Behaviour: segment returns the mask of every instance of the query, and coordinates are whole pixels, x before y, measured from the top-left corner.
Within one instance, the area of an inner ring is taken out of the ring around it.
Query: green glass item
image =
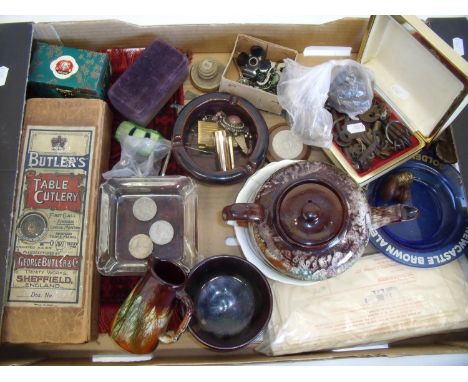
[[[108,56],[105,54],[81,49],[77,49],[37,42],[32,57],[29,74],[28,82],[29,86],[37,96],[52,98],[96,98],[103,99],[105,98],[110,76],[110,68]]]
[[[157,131],[151,129],[145,128],[132,122],[128,121],[123,121],[118,127],[115,134],[115,139],[119,142],[121,142],[123,137],[129,135],[133,136],[137,138],[148,138],[156,142],[163,138],[161,134]]]
[[[137,138],[147,138],[154,142],[167,142],[160,133],[154,130],[145,128],[134,123],[129,121],[123,121],[118,127],[116,131],[114,136],[117,141],[122,144],[122,140],[127,136],[131,136]],[[149,156],[154,149],[154,145],[151,141],[149,144],[145,144],[141,145],[138,151],[138,154],[144,156]]]

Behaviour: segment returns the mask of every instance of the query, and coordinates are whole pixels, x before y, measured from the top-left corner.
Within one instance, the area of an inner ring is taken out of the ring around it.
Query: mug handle
[[[185,314],[183,319],[176,330],[171,334],[166,333],[160,336],[159,339],[162,343],[169,344],[176,342],[185,331],[186,330],[192,316],[193,310],[193,305],[192,301],[185,291],[181,291],[176,294],[177,297],[182,303],[185,307]]]

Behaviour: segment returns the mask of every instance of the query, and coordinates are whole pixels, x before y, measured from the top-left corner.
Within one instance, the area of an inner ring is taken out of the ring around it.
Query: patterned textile
[[[121,304],[131,291],[141,277],[135,276],[101,276],[100,281],[100,300],[99,333],[108,333],[110,329],[112,321]],[[183,105],[184,101],[184,96],[183,87],[181,86],[164,107],[150,123],[147,127],[159,131],[166,139],[170,140],[172,136],[172,129],[177,118],[177,108],[173,107],[175,105]],[[113,84],[117,79],[139,56],[144,49],[110,49],[105,52],[108,54],[112,71],[110,83]],[[120,144],[114,139],[112,139],[109,169],[120,160]],[[171,157],[166,173],[168,175],[185,175],[183,171]],[[113,136],[118,126],[125,118],[111,106],[113,113]],[[179,320],[175,316],[170,325],[171,328]],[[190,60],[190,55],[187,54]]]

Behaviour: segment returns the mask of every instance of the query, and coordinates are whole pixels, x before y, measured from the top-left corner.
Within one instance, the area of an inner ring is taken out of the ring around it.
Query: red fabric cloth
[[[125,276],[101,276],[100,287],[99,333],[109,333],[113,319],[120,306],[141,277]],[[176,104],[183,105],[184,101],[184,97],[183,86],[181,86],[164,107],[156,116],[147,127],[159,131],[166,139],[171,140],[173,127],[177,118],[177,108],[170,106]],[[112,71],[110,83],[113,84],[117,79],[142,53],[144,49],[110,49],[106,51],[109,58]],[[119,143],[112,138],[109,168],[116,164],[120,159],[121,148]],[[167,175],[184,175],[183,170],[178,166],[172,156],[166,172]],[[110,105],[113,112],[113,118],[112,135],[114,135],[119,124],[126,119],[116,110]],[[175,325],[179,319],[176,316],[172,321],[171,326]],[[189,59],[192,57],[188,54]]]

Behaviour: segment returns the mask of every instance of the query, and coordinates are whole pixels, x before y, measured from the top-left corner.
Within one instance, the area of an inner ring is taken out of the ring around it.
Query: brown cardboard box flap
[[[358,51],[367,23],[367,19],[349,17],[322,24],[251,24],[245,23],[182,25],[163,25],[141,26],[118,20],[108,20],[69,22],[39,23],[35,25],[35,39],[52,43],[61,43],[67,46],[96,50],[101,50],[111,48],[129,48],[146,47],[154,38],[159,38],[170,44],[182,50],[188,50],[195,53],[230,53],[235,42],[237,34],[241,33],[294,49],[301,52],[304,48],[310,45],[326,45],[351,46],[354,53]]]

